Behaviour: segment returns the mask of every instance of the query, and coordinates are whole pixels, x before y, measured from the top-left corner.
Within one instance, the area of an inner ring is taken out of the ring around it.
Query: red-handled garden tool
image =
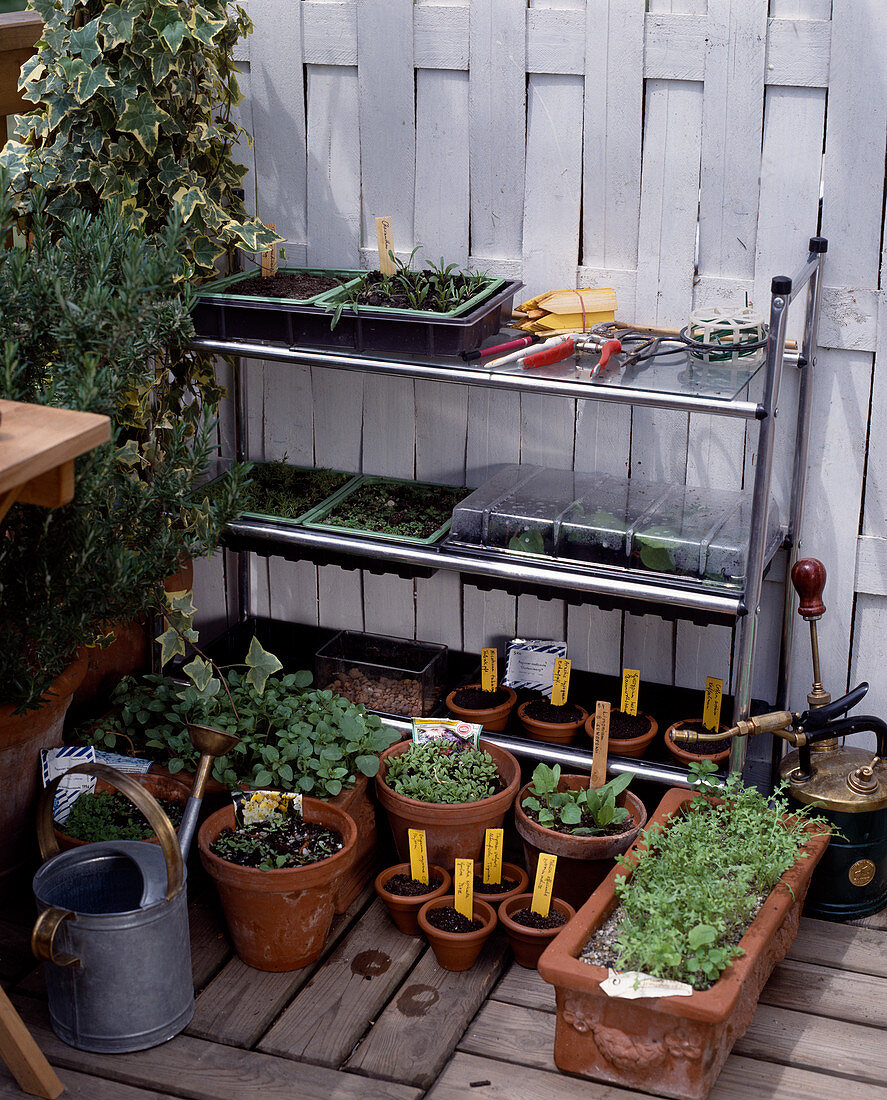
[[[563,341],[524,357],[519,361],[525,370],[549,365],[590,350],[600,350],[600,359],[592,373],[592,378],[607,365],[612,355],[622,352],[621,341],[596,333],[590,333],[582,336],[566,337]]]

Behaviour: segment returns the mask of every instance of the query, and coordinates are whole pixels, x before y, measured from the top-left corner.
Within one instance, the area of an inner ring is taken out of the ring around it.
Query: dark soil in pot
[[[699,742],[693,745],[674,742],[671,735],[673,731],[685,729],[700,732],[709,732],[700,719],[676,721],[666,730],[664,736],[666,747],[673,757],[682,763],[689,763],[701,759],[708,759],[719,765],[726,762],[729,758],[731,739],[725,738],[714,741]],[[719,732],[725,731],[727,727],[722,724],[719,728]]]
[[[401,897],[416,897],[421,896],[425,897],[443,883],[443,878],[439,875],[429,875],[429,883],[424,883],[405,874],[396,874],[384,882],[385,889],[391,893]]]
[[[475,876],[473,888],[475,893],[493,896],[493,900],[496,900],[494,896],[512,891],[519,885],[520,879],[510,879],[503,877],[500,883],[495,883],[485,884],[479,876]]]
[[[456,934],[463,934],[478,930],[483,926],[483,922],[479,920],[470,920],[460,913],[451,905],[428,912],[427,917],[428,923],[440,931]]]
[[[392,921],[403,934],[414,936],[421,935],[418,920],[418,912],[429,900],[447,893],[452,883],[449,873],[439,866],[430,864],[428,868],[429,883],[425,884],[411,877],[410,863],[400,863],[379,872],[375,880],[375,891],[387,908]]]
[[[306,470],[291,466],[283,462],[270,462],[255,465],[251,473],[252,483],[243,491],[242,502],[244,511],[295,519],[324,500],[344,485],[354,475],[324,468]]]
[[[542,699],[529,702],[524,709],[524,714],[535,721],[551,723],[564,724],[575,722],[583,718],[583,710],[574,704],[554,705],[548,700]]]
[[[649,719],[643,714],[630,715],[618,710],[610,710],[609,740],[621,740],[632,739],[641,736],[649,730]]]
[[[391,482],[369,481],[350,494],[321,519],[322,524],[421,539],[429,538],[451,518],[453,509],[468,493],[468,489],[443,486],[421,486]]]
[[[516,693],[509,687],[501,686],[494,692],[483,691],[480,684],[474,683],[459,688],[449,693],[446,698],[446,705],[452,714],[466,721],[480,723],[489,731],[496,732],[504,730],[517,699]]]
[[[301,273],[279,272],[271,276],[254,275],[235,284],[226,293],[248,296],[301,300],[311,298],[326,291],[343,285],[343,280],[335,277]]]
[[[460,708],[472,710],[486,710],[491,709],[507,702],[510,696],[507,690],[501,687],[493,692],[485,691],[472,686],[457,689],[454,693],[453,702]]]
[[[525,908],[509,914],[512,920],[525,927],[540,930],[548,930],[558,928],[566,924],[567,916],[556,909],[550,911],[548,916],[543,916],[529,908]]]
[[[210,846],[210,851],[228,862],[245,867],[257,867],[266,870],[305,866],[327,858],[343,848],[342,836],[335,830],[296,816],[289,816],[281,821],[271,820],[222,832]]]

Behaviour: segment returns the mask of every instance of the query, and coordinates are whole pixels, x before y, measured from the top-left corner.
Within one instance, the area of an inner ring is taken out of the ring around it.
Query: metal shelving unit
[[[759,440],[745,585],[740,589],[623,569],[545,563],[442,547],[421,547],[241,518],[230,525],[225,544],[241,553],[239,597],[241,617],[246,613],[248,598],[246,553],[254,552],[412,576],[428,576],[440,569],[458,572],[470,583],[517,592],[527,592],[700,622],[738,625],[738,670],[733,720],[749,716],[753,659],[759,622],[761,587],[766,567],[780,545],[787,545],[792,565],[804,498],[807,447],[821,290],[821,271],[828,244],[821,238],[811,238],[807,260],[793,277],[777,276],[771,281],[770,336],[763,363],[746,371],[726,370],[702,364],[678,370],[658,359],[636,367],[618,365],[592,381],[589,370],[568,361],[526,373],[512,364],[492,369],[451,359],[432,360],[411,356],[376,357],[328,348],[288,347],[243,341],[201,338],[192,341],[197,350],[234,357],[235,444],[238,458],[247,458],[242,384],[244,359],[260,359],[507,390],[718,415],[749,420],[758,424]],[[788,364],[802,371],[797,414],[796,453],[784,543],[767,543],[768,515],[779,396],[783,370]],[[805,333],[798,352],[785,349],[786,320],[790,304],[806,289]],[[788,696],[787,671],[792,625],[792,589],[787,579],[777,706]],[[758,403],[742,396],[758,371],[763,371],[763,397]],[[730,768],[741,770],[745,761],[745,739],[735,738]],[[558,749],[557,761],[582,766],[582,750]],[[659,781],[674,782],[674,769],[665,768]],[[643,775],[647,770],[641,761],[625,765]],[[547,760],[546,746],[533,747],[535,756]]]

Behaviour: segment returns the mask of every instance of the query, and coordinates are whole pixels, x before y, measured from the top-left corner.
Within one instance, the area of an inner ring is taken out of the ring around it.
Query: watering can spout
[[[187,860],[188,855],[195,831],[207,781],[215,759],[231,751],[240,740],[237,736],[208,726],[189,724],[188,729],[192,743],[201,755],[192,790],[178,832],[178,836],[183,860]]]

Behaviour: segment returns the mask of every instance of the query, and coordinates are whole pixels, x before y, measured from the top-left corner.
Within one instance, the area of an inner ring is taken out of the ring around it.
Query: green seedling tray
[[[359,305],[349,304],[345,306],[345,310],[358,314],[366,313],[433,320],[459,317],[473,310],[506,284],[504,277],[490,277],[485,287],[471,298],[467,300],[453,310],[442,312],[427,310],[417,310],[386,306]],[[341,287],[331,289],[314,299],[314,304],[333,312],[346,291],[355,280]],[[364,276],[370,272],[361,272]]]
[[[418,545],[429,546],[440,540],[451,527],[452,517],[428,537],[424,538],[386,533],[322,522],[342,500],[367,483],[383,483],[402,486],[453,489],[460,488],[455,486],[443,486],[436,483],[423,482],[377,476],[364,476],[358,478],[355,484],[349,484],[338,491],[316,509],[310,519],[303,520],[303,525],[309,528],[344,534],[362,535],[369,538]]]
[[[345,287],[355,282],[357,277],[366,273],[355,269],[330,269],[306,267],[279,267],[278,274],[302,274],[328,276],[345,280],[343,286],[332,288],[304,299],[281,298],[272,296],[242,295],[236,293],[236,284],[252,277],[259,272],[239,272],[198,288],[198,296],[203,297],[214,297],[222,295],[228,300],[236,302],[274,304],[289,302],[304,305],[319,303],[326,295],[341,292]]]
[[[241,518],[257,519],[270,522],[291,525],[304,525],[305,521],[339,498],[344,493],[354,488],[361,479],[361,475],[351,474],[347,472],[325,467],[320,468],[308,466],[291,465],[290,469],[300,472],[308,472],[323,469],[335,474],[342,474],[348,477],[347,481],[334,492],[295,517],[286,517],[274,514],[245,510],[239,514]]]

